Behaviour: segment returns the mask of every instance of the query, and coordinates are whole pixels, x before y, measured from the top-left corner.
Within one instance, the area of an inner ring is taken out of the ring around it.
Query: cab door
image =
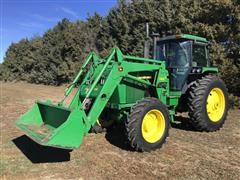
[[[165,50],[166,58],[167,62],[167,66],[169,70],[170,78],[170,88],[173,90],[182,90],[183,87],[191,70],[190,63],[191,65],[191,41],[184,41],[180,42],[174,41],[172,42],[170,42],[166,43]]]

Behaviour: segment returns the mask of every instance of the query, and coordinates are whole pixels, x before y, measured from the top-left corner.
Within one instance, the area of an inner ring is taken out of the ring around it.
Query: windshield
[[[157,44],[156,51],[156,58],[159,60],[164,60],[167,62],[167,66],[170,67],[188,67],[189,65],[191,53],[191,42],[189,41],[178,42],[176,41],[169,41],[167,42],[160,42]]]

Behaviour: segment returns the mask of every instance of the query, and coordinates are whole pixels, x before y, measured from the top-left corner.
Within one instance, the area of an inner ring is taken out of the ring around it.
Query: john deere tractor
[[[68,87],[65,91],[65,98],[57,104],[53,104],[50,100],[36,102],[30,110],[24,114],[17,120],[16,125],[28,136],[41,145],[61,148],[72,149],[79,147],[83,139],[91,129],[96,129],[96,125],[106,127],[113,122],[124,123],[126,132],[127,138],[131,147],[138,151],[149,151],[159,148],[165,141],[169,133],[170,123],[175,123],[175,114],[178,112],[188,112],[190,118],[189,120],[197,130],[210,132],[215,131],[221,128],[227,116],[228,104],[228,98],[226,86],[222,80],[217,77],[218,69],[210,66],[208,48],[208,41],[204,38],[186,34],[178,34],[160,38],[154,37],[153,58],[145,58],[131,56],[122,54],[119,48],[113,48],[107,57],[101,59],[95,52],[90,52],[73,82]],[[66,97],[71,93],[73,88],[77,88],[76,94],[69,105],[64,104]]]

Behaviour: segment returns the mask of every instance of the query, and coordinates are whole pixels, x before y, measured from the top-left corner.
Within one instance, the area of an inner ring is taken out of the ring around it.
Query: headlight
[[[201,72],[201,68],[199,68],[196,70],[198,74],[199,73]]]
[[[202,72],[202,68],[198,67],[193,67],[195,68],[192,68],[191,72],[194,73],[201,73]]]

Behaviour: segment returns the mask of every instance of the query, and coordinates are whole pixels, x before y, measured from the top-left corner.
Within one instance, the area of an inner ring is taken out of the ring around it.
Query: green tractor
[[[93,52],[89,54],[76,77],[65,91],[65,98],[57,104],[53,104],[50,100],[43,102],[39,101],[34,104],[32,108],[17,120],[16,125],[29,137],[41,145],[70,149],[78,148],[82,142],[83,138],[88,134],[91,129],[97,132],[103,128],[107,128],[112,122],[125,123],[126,137],[131,147],[138,151],[150,151],[159,148],[165,141],[169,133],[170,123],[175,123],[175,114],[178,112],[188,112],[192,124],[197,130],[210,132],[215,131],[221,128],[226,118],[228,109],[228,98],[226,86],[222,80],[217,77],[218,69],[210,66],[208,50],[208,41],[204,38],[186,34],[178,34],[161,38],[154,36],[153,58],[144,58],[125,55],[117,48],[113,48],[108,56],[103,59]],[[72,91],[75,86],[77,89],[76,94],[69,105],[64,105],[65,99]],[[147,48],[144,55],[149,54]]]

